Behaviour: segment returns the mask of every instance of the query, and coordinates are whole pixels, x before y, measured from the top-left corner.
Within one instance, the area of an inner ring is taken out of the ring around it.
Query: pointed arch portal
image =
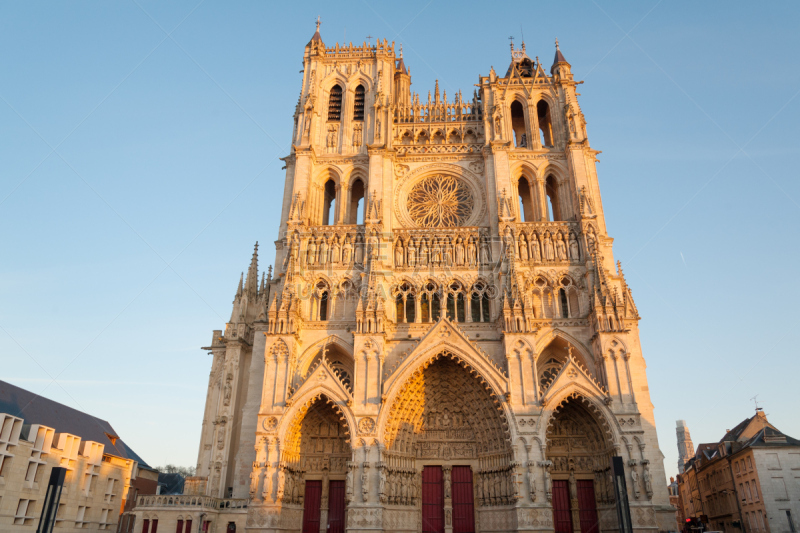
[[[452,517],[462,531],[473,531],[474,507],[485,508],[512,505],[516,497],[512,463],[513,457],[507,422],[499,402],[483,380],[466,364],[448,351],[443,351],[414,373],[402,386],[390,408],[384,428],[385,450],[383,454],[388,473],[387,504],[403,506],[421,506],[423,523],[436,530],[442,516]],[[409,481],[414,487],[405,489]]]
[[[352,457],[348,431],[344,417],[336,404],[321,394],[298,412],[291,427],[284,447],[276,490],[276,499],[286,504],[303,506],[303,531],[320,531],[320,524],[327,524],[326,531],[344,532],[345,502],[345,481],[349,462]]]
[[[606,515],[614,519],[614,488],[612,484],[611,459],[615,451],[607,425],[590,402],[579,395],[573,395],[566,399],[554,410],[547,427],[546,459],[550,462],[551,492],[555,533],[599,533],[599,515]]]

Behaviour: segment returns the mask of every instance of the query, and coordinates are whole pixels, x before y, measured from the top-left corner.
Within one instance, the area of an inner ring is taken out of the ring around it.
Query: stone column
[[[451,478],[452,470],[452,466],[448,464],[442,466],[443,472],[444,498],[445,531],[445,533],[453,533],[453,521],[452,514],[453,516],[452,497],[452,482]]]
[[[547,211],[545,184],[544,179],[537,178],[535,184],[537,192],[539,213],[539,221],[547,221],[548,218]],[[542,250],[542,256],[544,256],[544,250]]]

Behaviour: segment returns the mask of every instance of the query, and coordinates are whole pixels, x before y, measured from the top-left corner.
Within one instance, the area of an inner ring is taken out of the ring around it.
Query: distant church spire
[[[678,452],[679,452],[678,467],[679,473],[684,473],[684,464],[695,456],[693,443],[685,420],[678,420],[676,429]]]

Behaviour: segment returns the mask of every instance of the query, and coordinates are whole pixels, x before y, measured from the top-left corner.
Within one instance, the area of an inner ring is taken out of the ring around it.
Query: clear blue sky
[[[772,423],[799,438],[796,330],[798,326],[797,233],[800,228],[800,189],[797,166],[800,114],[800,5],[717,2],[522,2],[504,8],[502,3],[389,2],[205,2],[7,2],[0,5],[0,246],[0,349],[3,379],[110,421],[125,440],[151,464],[195,464],[211,356],[200,350],[227,321],[240,271],[247,267],[255,240],[262,242],[261,267],[272,263],[284,174],[278,157],[287,155],[304,47],[320,14],[324,42],[363,41],[368,34],[403,43],[415,90],[425,95],[438,77],[442,89],[470,94],[479,74],[504,71],[509,62],[508,37],[524,34],[529,54],[550,63],[556,36],[578,79],[592,147],[603,151],[598,166],[609,231],[642,315],[641,336],[668,476],[676,472],[675,419],[686,419],[696,443],[714,441],[754,410],[750,398],[758,394]]]

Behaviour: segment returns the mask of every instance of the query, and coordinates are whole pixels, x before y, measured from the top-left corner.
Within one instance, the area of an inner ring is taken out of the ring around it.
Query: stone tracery
[[[409,191],[407,205],[411,218],[419,225],[425,227],[449,227],[464,226],[471,215],[474,204],[474,199],[470,190],[460,179],[449,175],[440,174],[423,178]]]

